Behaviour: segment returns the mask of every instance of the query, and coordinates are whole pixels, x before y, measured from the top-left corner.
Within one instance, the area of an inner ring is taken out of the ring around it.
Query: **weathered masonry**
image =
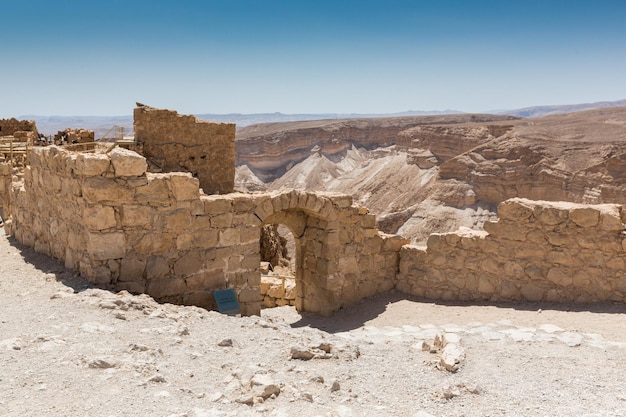
[[[233,192],[234,188],[235,166],[235,123],[214,123],[198,120],[193,116],[179,115],[176,111],[157,109],[137,103],[138,107],[134,108],[134,121],[135,139],[143,145],[143,154],[166,172],[177,171],[189,172],[200,180],[200,186],[206,194],[224,194]]]
[[[107,154],[77,153],[52,146],[33,149],[30,154],[30,165],[25,172],[23,184],[14,188],[12,199],[13,220],[10,229],[19,242],[63,261],[67,267],[78,271],[92,282],[113,289],[148,294],[161,301],[214,307],[211,293],[214,289],[229,287],[235,289],[244,314],[260,314],[260,226],[266,222],[286,224],[296,237],[296,308],[326,314],[371,295],[393,288],[400,248],[408,240],[378,232],[375,227],[375,218],[364,209],[354,206],[350,196],[292,191],[272,194],[248,194],[206,195],[200,191],[198,180],[189,173],[148,173],[146,158],[119,147]]]
[[[11,165],[0,163],[0,197],[8,217],[7,229],[19,242],[59,259],[94,283],[110,289],[146,293],[161,301],[215,308],[212,290],[233,287],[245,314],[259,314],[261,306],[260,273],[260,228],[265,224],[283,224],[293,232],[296,249],[296,308],[326,315],[369,296],[395,288],[406,293],[437,300],[533,300],[590,302],[603,301],[626,301],[626,210],[620,204],[590,205],[512,199],[499,204],[499,221],[485,224],[485,231],[467,230],[431,235],[425,247],[410,246],[405,238],[378,232],[374,216],[345,195],[296,191],[248,194],[231,192],[234,179],[234,161],[228,141],[234,146],[234,126],[204,122],[168,111],[141,106],[135,110],[136,130],[152,153],[149,157],[121,148],[82,153],[55,146],[30,148],[23,175],[16,175]],[[160,172],[151,172],[152,158],[161,158]],[[224,165],[202,162],[217,160],[224,149]],[[171,160],[164,150],[175,149]],[[170,124],[175,125],[186,133],[177,132]],[[174,169],[190,169],[194,172],[179,172]]]
[[[432,299],[455,300],[484,300],[497,301],[508,300],[592,302],[609,301],[626,302],[626,239],[624,219],[626,215],[623,205],[614,204],[586,205],[563,202],[536,201],[516,198],[501,203],[498,209],[499,221],[485,223],[485,231],[465,229],[457,232],[431,235],[424,248],[407,245],[402,248],[397,288],[403,292]]]

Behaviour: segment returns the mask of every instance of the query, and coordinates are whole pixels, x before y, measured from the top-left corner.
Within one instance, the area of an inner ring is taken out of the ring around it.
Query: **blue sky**
[[[0,27],[0,118],[28,115],[130,115],[136,101],[185,113],[387,113],[411,110],[457,110],[474,112],[548,104],[568,104],[626,98],[626,0],[500,0],[361,1],[291,0],[114,0],[92,1],[54,0],[0,0],[3,21]]]

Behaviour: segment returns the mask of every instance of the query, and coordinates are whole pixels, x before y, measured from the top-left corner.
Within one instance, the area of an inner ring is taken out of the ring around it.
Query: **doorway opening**
[[[294,307],[296,299],[296,241],[293,234],[288,227],[281,224],[267,224],[262,226],[260,242],[261,268],[261,282],[262,308],[271,308],[289,305]]]

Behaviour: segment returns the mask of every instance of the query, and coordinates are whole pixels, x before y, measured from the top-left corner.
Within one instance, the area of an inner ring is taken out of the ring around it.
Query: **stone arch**
[[[343,306],[343,276],[338,270],[341,242],[339,241],[343,222],[338,221],[341,217],[346,218],[346,210],[352,209],[352,197],[338,194],[309,193],[298,191],[292,191],[281,193],[271,194],[257,206],[255,213],[262,224],[282,224],[292,232],[295,242],[296,309],[301,310],[329,314]]]

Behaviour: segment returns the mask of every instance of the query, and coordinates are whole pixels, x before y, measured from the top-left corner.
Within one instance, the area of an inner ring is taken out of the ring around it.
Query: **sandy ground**
[[[197,308],[158,304],[148,297],[94,289],[59,263],[20,246],[2,234],[0,240],[0,416],[139,416],[194,417],[217,416],[560,416],[626,416],[626,308],[621,303],[583,306],[535,304],[487,305],[441,304],[410,299],[399,293],[382,294],[328,318],[299,313],[288,307],[264,310],[262,317],[231,317]],[[458,342],[466,354],[457,373],[438,368],[438,354],[422,351],[422,341],[431,342],[438,333]]]

